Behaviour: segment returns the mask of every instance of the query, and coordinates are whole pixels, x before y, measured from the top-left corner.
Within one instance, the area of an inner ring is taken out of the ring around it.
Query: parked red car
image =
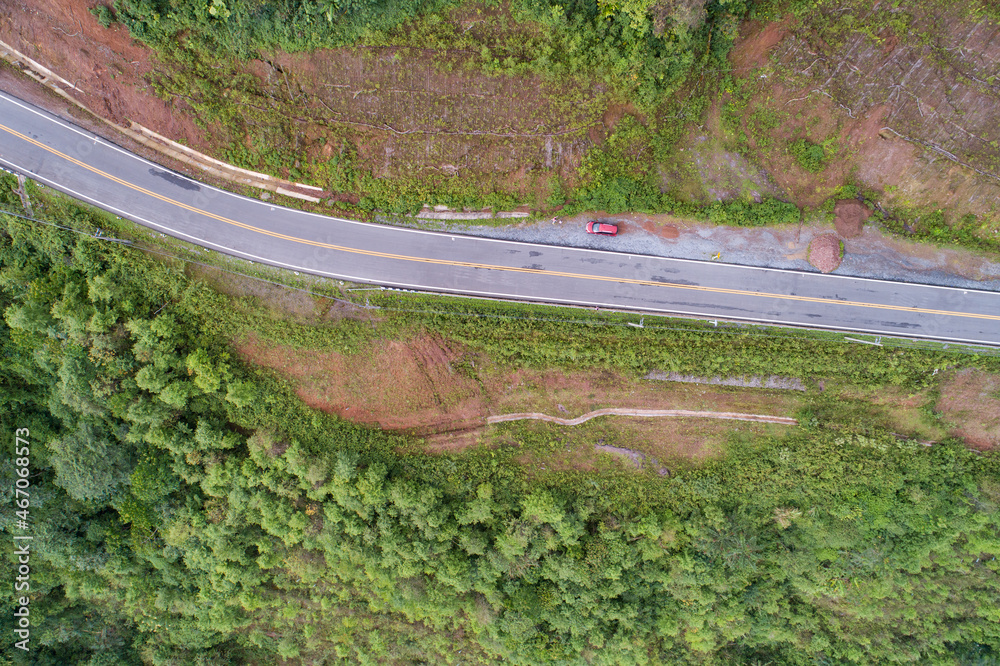
[[[587,233],[614,236],[616,236],[618,232],[618,228],[616,225],[594,221],[589,221],[586,228]]]

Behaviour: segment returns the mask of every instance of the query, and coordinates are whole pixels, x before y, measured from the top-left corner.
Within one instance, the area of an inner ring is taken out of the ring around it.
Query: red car
[[[592,221],[587,224],[586,229],[587,233],[614,236],[616,236],[618,232],[618,227],[615,225],[596,221]]]

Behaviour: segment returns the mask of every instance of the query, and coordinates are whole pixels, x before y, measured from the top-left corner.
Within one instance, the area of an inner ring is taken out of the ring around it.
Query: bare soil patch
[[[757,21],[752,21],[745,24],[741,31],[741,37],[729,54],[729,58],[737,75],[743,74],[750,69],[761,66],[766,62],[767,54],[785,38],[794,22],[794,18],[790,16],[779,21],[763,24]]]
[[[134,120],[164,135],[192,146],[204,144],[203,135],[191,118],[174,105],[156,97],[145,79],[158,67],[155,58],[150,50],[134,41],[123,26],[103,28],[88,10],[94,3],[89,0],[33,0],[29,3],[18,0],[0,0],[0,38],[76,85],[80,90],[70,93],[91,109],[116,123],[128,125],[128,120]]]
[[[643,229],[650,233],[660,236],[662,238],[669,240],[678,238],[680,233],[678,228],[673,225],[656,225],[653,221],[648,221],[642,224]]]
[[[642,122],[644,121],[632,103],[623,104],[619,103],[613,103],[608,105],[602,118],[603,125],[608,133],[613,132],[619,121],[626,115],[630,115],[637,118]]]
[[[97,116],[82,109],[17,69],[5,61],[0,61],[0,89],[30,103],[45,109],[57,116],[68,120],[91,132],[127,149],[140,156],[207,183],[241,192],[242,188],[218,178],[140,143],[113,129]],[[3,18],[0,14],[0,29],[4,28]],[[100,112],[101,107],[94,111]]]
[[[639,213],[623,213],[609,217],[609,221],[619,226],[619,234],[623,233],[629,225],[633,225],[652,235],[668,240],[676,239],[681,234],[676,219],[666,215],[654,215]],[[587,213],[587,219],[594,219]]]
[[[486,410],[486,403],[474,377],[460,371],[459,364],[463,361],[474,362],[460,346],[429,335],[418,336],[404,341],[379,341],[368,343],[359,353],[349,354],[318,350],[300,350],[267,341],[248,333],[235,342],[235,348],[243,359],[271,369],[292,381],[300,398],[310,406],[356,422],[376,425],[383,428],[421,434],[462,429],[481,425],[481,416]]]
[[[834,222],[838,235],[842,238],[853,238],[861,235],[865,223],[871,214],[871,210],[860,201],[851,199],[837,201],[834,210],[835,218]]]
[[[522,412],[540,412],[574,419],[588,412],[610,408],[641,410],[663,409],[744,413],[787,417],[795,412],[801,399],[778,390],[713,387],[632,379],[610,371],[577,372],[499,369],[491,364],[489,360],[455,343],[425,333],[402,340],[377,341],[366,344],[360,352],[348,354],[330,350],[295,349],[246,332],[233,343],[242,359],[271,369],[292,382],[297,394],[309,405],[350,420],[427,437],[427,451],[456,451],[478,443],[488,416]],[[622,424],[633,419],[616,417]],[[733,424],[725,424],[723,430],[734,428]],[[671,419],[652,418],[661,423]]]
[[[958,425],[951,433],[966,441],[972,447],[981,450],[991,450],[1000,445],[1000,376],[976,370],[966,369],[956,373],[943,384],[937,408],[943,413],[946,420]]]

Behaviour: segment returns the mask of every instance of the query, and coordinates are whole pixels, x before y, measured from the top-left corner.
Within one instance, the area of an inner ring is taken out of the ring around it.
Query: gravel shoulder
[[[612,216],[597,214],[545,220],[502,227],[494,226],[447,224],[448,231],[477,236],[550,245],[606,250],[626,253],[813,272],[820,272],[808,263],[805,252],[814,237],[834,231],[831,223],[758,228],[725,227],[662,215],[625,214]],[[889,237],[872,225],[866,225],[860,236],[843,239],[845,253],[841,264],[832,274],[894,281],[993,291],[1000,291],[1000,258],[961,249],[945,248]],[[585,233],[584,227],[589,218],[618,223],[620,231],[618,237],[597,237]]]

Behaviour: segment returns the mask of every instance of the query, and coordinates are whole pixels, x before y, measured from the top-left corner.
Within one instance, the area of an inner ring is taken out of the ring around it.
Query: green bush
[[[801,168],[811,173],[817,173],[823,170],[827,156],[823,147],[803,138],[790,143],[788,149],[790,154],[794,157]]]
[[[652,213],[660,211],[662,198],[658,189],[646,180],[627,176],[618,176],[586,189],[579,193],[575,208],[582,210],[601,211],[616,213],[631,211]]]
[[[742,199],[729,202],[717,202],[709,206],[701,212],[700,216],[716,224],[750,227],[783,224],[794,224],[800,222],[801,212],[795,204],[768,198],[759,203],[749,202]]]
[[[1000,242],[995,235],[989,233],[989,227],[981,222],[978,216],[970,213],[949,222],[943,209],[924,210],[899,207],[894,209],[882,220],[881,225],[890,231],[909,238],[916,238],[940,244],[950,244],[990,252],[1000,251]]]
[[[98,4],[91,8],[90,7],[90,12],[95,16],[100,24],[105,28],[109,28],[115,21],[115,17],[111,9],[107,6],[103,4]]]

